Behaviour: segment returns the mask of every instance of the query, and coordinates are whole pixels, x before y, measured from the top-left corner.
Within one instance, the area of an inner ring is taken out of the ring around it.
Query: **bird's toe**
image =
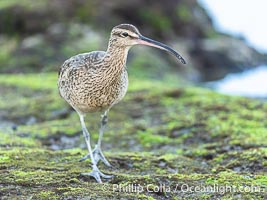
[[[113,166],[109,163],[109,162],[105,157],[101,150],[101,149],[96,146],[94,150],[93,151],[93,155],[96,163],[100,162],[98,161],[101,160],[106,166],[111,167]]]
[[[113,175],[107,175],[101,172],[96,165],[93,165],[93,170],[91,172],[87,173],[81,173],[81,175],[86,176],[90,176],[95,178],[95,179],[98,183],[102,183],[101,177],[106,179],[110,179],[113,178]]]

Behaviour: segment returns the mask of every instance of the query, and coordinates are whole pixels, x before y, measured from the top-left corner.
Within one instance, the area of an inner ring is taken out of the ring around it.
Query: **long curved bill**
[[[137,41],[138,45],[139,44],[155,47],[169,52],[174,55],[174,56],[178,58],[178,59],[181,63],[186,64],[186,62],[182,56],[180,54],[170,47],[164,44],[159,42],[143,36],[141,35],[139,35],[139,37]]]

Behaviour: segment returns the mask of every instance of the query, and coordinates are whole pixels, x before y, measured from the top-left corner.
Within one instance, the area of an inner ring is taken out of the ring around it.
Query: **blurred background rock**
[[[170,45],[180,52],[187,61],[187,65],[183,66],[176,61],[174,57],[168,55],[164,52],[147,47],[134,47],[130,52],[128,60],[128,67],[131,76],[147,77],[158,79],[165,77],[174,76],[193,82],[217,80],[232,72],[237,72],[263,64],[267,62],[266,57],[253,48],[248,46],[242,37],[238,38],[217,32],[213,26],[212,20],[196,0],[169,0],[165,2],[158,0],[142,0],[128,1],[116,0],[112,1],[78,0],[36,0],[0,0],[0,73],[24,73],[57,71],[59,66],[68,58],[76,54],[96,50],[106,50],[109,34],[113,26],[122,23],[130,23],[136,25],[142,34]]]

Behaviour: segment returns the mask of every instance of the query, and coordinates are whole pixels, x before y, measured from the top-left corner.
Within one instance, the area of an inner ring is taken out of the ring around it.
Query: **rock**
[[[218,33],[213,27],[212,20],[204,9],[198,4],[197,0],[170,0],[165,5],[159,0],[154,0],[153,4],[149,1],[137,0],[133,2],[120,0],[99,2],[91,0],[69,0],[67,3],[63,0],[53,0],[55,1],[44,0],[42,3],[32,2],[30,7],[25,2],[15,1],[4,6],[0,7],[0,33],[8,37],[2,45],[9,48],[8,54],[3,47],[0,62],[0,72],[10,73],[19,72],[25,72],[56,71],[63,61],[69,57],[78,53],[95,50],[105,50],[107,46],[109,33],[113,26],[122,23],[131,23],[135,25],[140,29],[141,33],[154,39],[168,44],[176,49],[184,56],[188,63],[185,68],[178,64],[172,56],[161,56],[162,54],[157,51],[152,51],[155,56],[161,59],[168,67],[163,71],[173,75],[173,70],[177,70],[185,78],[194,82],[215,80],[223,77],[228,73],[241,71],[241,70],[261,64],[267,63],[266,56],[259,53],[254,49],[248,46],[244,40]],[[162,69],[158,69],[154,71],[158,78],[161,78]],[[152,60],[147,59],[146,64],[151,66],[156,64]],[[143,71],[149,73],[148,69],[144,68]],[[14,37],[16,42],[12,42]]]
[[[246,69],[257,66],[267,62],[262,55],[253,48],[248,46],[245,41],[238,38],[227,36],[222,36],[217,38],[202,39],[198,45],[193,49],[191,54],[194,58],[194,62],[197,62],[196,66],[202,73],[202,80],[209,81],[222,78],[228,73],[239,72]]]

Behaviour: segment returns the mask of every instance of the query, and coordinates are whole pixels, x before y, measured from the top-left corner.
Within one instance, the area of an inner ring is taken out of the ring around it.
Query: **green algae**
[[[76,198],[107,199],[137,199],[167,199],[266,199],[267,177],[266,179],[267,163],[266,136],[267,132],[265,119],[267,114],[267,108],[266,103],[256,100],[221,95],[208,90],[189,86],[183,88],[172,85],[166,89],[166,84],[160,81],[143,80],[133,77],[126,98],[110,111],[108,127],[104,135],[103,148],[104,154],[114,167],[109,169],[100,162],[99,167],[105,173],[115,175],[113,179],[107,181],[103,184],[99,184],[89,177],[81,176],[81,172],[90,172],[90,161],[78,162],[87,152],[85,146],[78,117],[58,95],[56,84],[57,76],[51,73],[37,75],[31,74],[18,76],[12,75],[0,75],[1,90],[5,91],[5,97],[0,96],[1,117],[16,124],[15,128],[10,127],[0,128],[0,164],[0,194],[4,197],[13,198],[52,199]],[[101,113],[87,115],[86,123],[92,137],[92,143],[97,142],[100,117]],[[198,186],[207,187],[214,186],[221,187],[230,186],[240,189],[233,192],[225,191],[217,191],[187,192],[181,190],[185,184],[193,188]],[[122,187],[140,185],[144,188],[142,192],[126,192],[115,189],[118,185]],[[260,191],[245,192],[242,190],[249,187],[254,187]],[[64,115],[53,114],[67,108]],[[37,118],[34,122],[28,123],[31,117]],[[163,191],[155,191],[160,187],[166,186]]]
[[[0,145],[0,146],[5,147],[13,147],[20,146],[25,147],[23,146],[30,147],[37,147],[41,145],[40,141],[36,140],[32,137],[30,136],[26,136],[21,134],[17,134],[13,132],[5,133],[0,131],[1,136]]]

